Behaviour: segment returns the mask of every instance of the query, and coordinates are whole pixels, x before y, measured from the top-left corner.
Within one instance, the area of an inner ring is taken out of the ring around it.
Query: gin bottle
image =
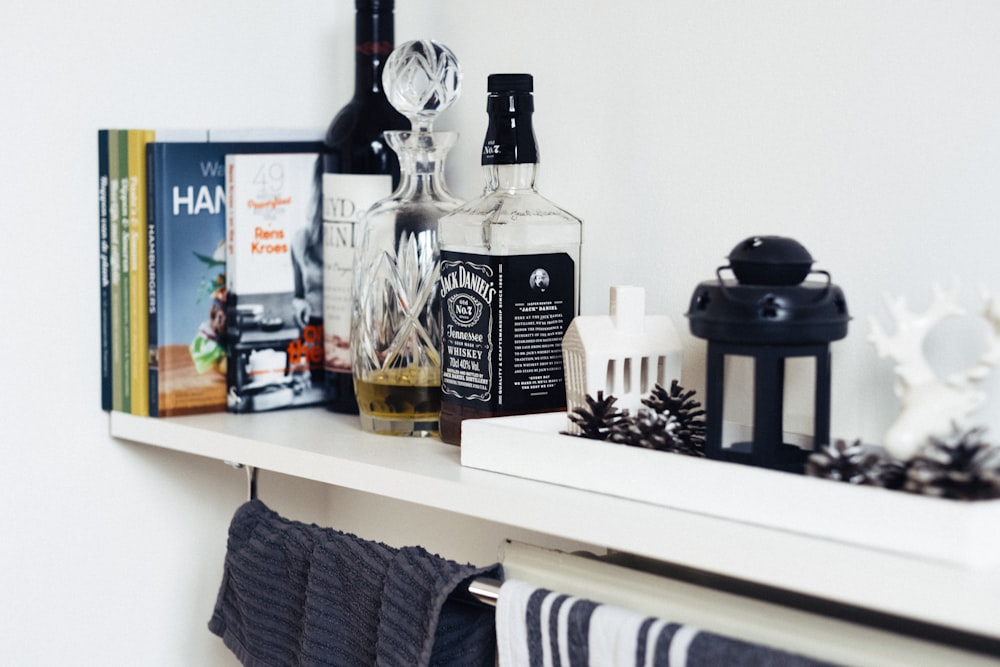
[[[353,376],[362,430],[384,434],[422,436],[437,435],[440,406],[440,350],[442,341],[440,328],[438,219],[462,203],[448,192],[444,171],[445,156],[458,137],[454,132],[433,132],[433,120],[459,96],[461,75],[457,59],[447,47],[431,41],[413,41],[397,47],[387,61],[383,77],[388,100],[411,121],[412,130],[385,132],[390,146],[399,156],[401,179],[393,195],[374,204],[363,217],[352,296],[351,352]]]
[[[487,111],[489,120],[482,155],[486,191],[482,197],[459,208],[440,220],[442,324],[443,328],[441,440],[454,444],[461,443],[461,423],[464,419],[565,410],[566,400],[561,348],[562,337],[578,310],[582,222],[538,193],[535,183],[538,166],[538,151],[532,127],[533,79],[530,74],[495,74],[488,77]]]

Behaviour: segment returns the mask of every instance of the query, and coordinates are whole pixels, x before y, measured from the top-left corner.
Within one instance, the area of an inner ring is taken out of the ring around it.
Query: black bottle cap
[[[390,11],[394,10],[394,0],[355,0],[355,6],[357,11],[380,12]]]
[[[488,78],[487,113],[490,120],[483,146],[482,165],[515,164],[538,163],[538,153],[531,122],[531,115],[534,110],[533,89],[533,77],[529,74],[490,74]]]
[[[533,78],[531,74],[490,74],[488,77],[488,93],[533,93]]]
[[[519,114],[530,113],[534,111],[533,87],[533,78],[531,74],[489,74],[488,78],[487,113],[496,113]]]

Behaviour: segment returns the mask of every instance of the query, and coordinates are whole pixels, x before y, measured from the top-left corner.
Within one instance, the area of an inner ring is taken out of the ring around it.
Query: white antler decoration
[[[928,333],[945,318],[965,314],[956,301],[957,288],[954,283],[946,290],[934,284],[932,304],[921,314],[909,310],[903,297],[885,297],[886,305],[897,327],[894,335],[888,335],[873,317],[869,339],[875,346],[880,357],[889,357],[895,361],[897,380],[894,391],[903,404],[901,413],[885,435],[884,444],[893,457],[908,460],[929,437],[945,438],[954,427],[967,428],[970,415],[984,403],[985,395],[972,386],[985,378],[1000,361],[1000,305],[985,288],[981,289],[982,315],[991,325],[987,349],[973,365],[942,380],[935,373],[926,360],[923,345]]]

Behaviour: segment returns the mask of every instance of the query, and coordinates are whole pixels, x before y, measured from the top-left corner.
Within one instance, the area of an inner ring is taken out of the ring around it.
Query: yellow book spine
[[[130,345],[131,413],[140,416],[149,416],[148,343],[147,217],[146,168],[146,144],[156,138],[152,130],[134,129],[128,131],[129,243],[129,293]]]

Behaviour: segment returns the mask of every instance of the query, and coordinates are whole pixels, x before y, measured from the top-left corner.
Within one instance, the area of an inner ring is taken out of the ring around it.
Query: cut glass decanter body
[[[386,132],[386,140],[400,158],[401,182],[392,196],[373,205],[364,218],[359,245],[352,298],[351,352],[355,387],[363,430],[384,434],[424,436],[437,435],[440,406],[441,329],[440,304],[437,288],[439,273],[438,219],[463,203],[448,192],[444,177],[444,158],[457,139],[456,133],[431,131],[434,116],[458,97],[457,59],[443,45],[424,41],[404,44],[387,61],[384,77],[388,98],[400,112],[409,117],[414,130]]]

